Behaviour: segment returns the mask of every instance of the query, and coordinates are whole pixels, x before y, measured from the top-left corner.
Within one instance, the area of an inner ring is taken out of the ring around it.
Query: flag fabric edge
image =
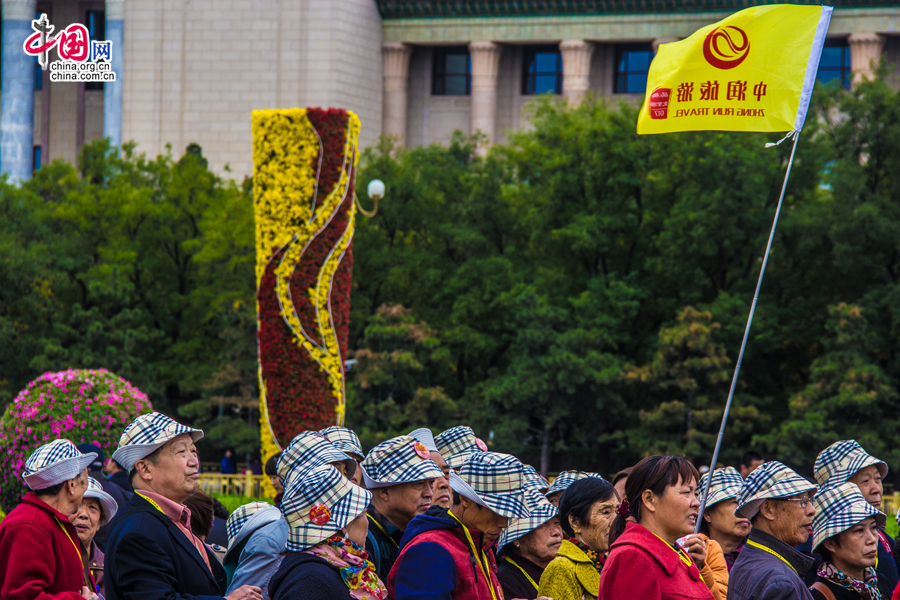
[[[821,6],[822,10],[811,49],[806,73],[794,126],[795,131],[801,131],[804,125],[816,80],[818,69],[833,11],[833,6]]]

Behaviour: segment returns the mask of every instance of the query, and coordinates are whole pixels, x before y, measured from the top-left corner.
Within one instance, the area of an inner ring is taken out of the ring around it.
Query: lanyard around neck
[[[539,586],[530,576],[523,567],[519,565],[508,556],[505,556],[506,560],[521,571],[523,575],[527,578],[530,583],[534,586],[535,590],[539,590]]]
[[[782,556],[778,553],[770,548],[767,547],[752,540],[748,539],[746,543],[756,548],[760,549],[773,555],[781,560],[786,564],[796,573],[796,569]]]
[[[165,511],[159,506],[159,504],[149,497],[143,494],[138,491],[136,491],[137,494],[148,502],[159,511],[165,515]]]
[[[79,557],[79,562],[82,566],[82,570],[84,570],[84,563],[81,551],[77,544],[74,541],[69,533],[65,528],[58,518],[54,515],[55,520],[72,545],[76,551]],[[86,577],[84,582],[87,583]],[[84,572],[83,575],[84,578]]]
[[[390,535],[387,531],[385,527],[380,524],[376,518],[371,515],[367,513],[366,515],[371,523],[373,523],[384,535],[390,542],[393,546],[399,549],[399,545],[397,543]]]
[[[486,570],[485,565],[488,562],[483,550],[480,552],[482,560],[479,560],[479,552],[475,545],[470,533],[468,529],[453,513],[448,511],[449,516],[459,523],[465,535],[470,548],[474,556],[485,579],[492,596],[493,600],[497,600],[497,594],[494,588],[493,583]]]
[[[692,559],[686,553],[683,548],[677,550],[666,542],[659,536],[654,533],[652,534],[656,537],[662,542],[670,549],[678,555],[682,562],[684,562],[689,568],[693,563]]]

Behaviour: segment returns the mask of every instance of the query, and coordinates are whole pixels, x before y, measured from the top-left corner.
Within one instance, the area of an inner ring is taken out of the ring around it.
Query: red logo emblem
[[[484,452],[488,451],[488,448],[484,441],[479,438],[475,438],[475,443],[478,448],[482,451]]]
[[[430,453],[424,444],[420,442],[415,442],[414,447],[415,452],[420,458],[425,459],[430,459]]]
[[[317,504],[310,508],[309,514],[310,520],[313,524],[321,526],[329,522],[331,518],[330,510],[323,504]]]
[[[728,26],[714,29],[705,37],[703,48],[704,57],[708,63],[717,68],[725,70],[734,68],[741,64],[749,54],[750,47],[748,35],[740,28],[733,26]]]
[[[648,109],[651,119],[666,119],[671,93],[671,88],[656,88],[650,95],[648,105]]]

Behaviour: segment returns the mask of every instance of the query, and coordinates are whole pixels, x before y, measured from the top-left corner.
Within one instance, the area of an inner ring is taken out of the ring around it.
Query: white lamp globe
[[[384,196],[385,192],[385,184],[381,180],[375,179],[369,183],[367,188],[367,192],[370,198],[374,200],[378,200]]]

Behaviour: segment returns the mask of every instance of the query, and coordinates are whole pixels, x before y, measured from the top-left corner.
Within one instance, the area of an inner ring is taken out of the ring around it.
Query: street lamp
[[[375,179],[370,181],[367,187],[368,196],[373,200],[374,204],[372,211],[366,211],[359,202],[358,197],[356,197],[357,205],[361,213],[367,217],[374,217],[377,211],[379,201],[385,196],[385,185],[381,180]]]

